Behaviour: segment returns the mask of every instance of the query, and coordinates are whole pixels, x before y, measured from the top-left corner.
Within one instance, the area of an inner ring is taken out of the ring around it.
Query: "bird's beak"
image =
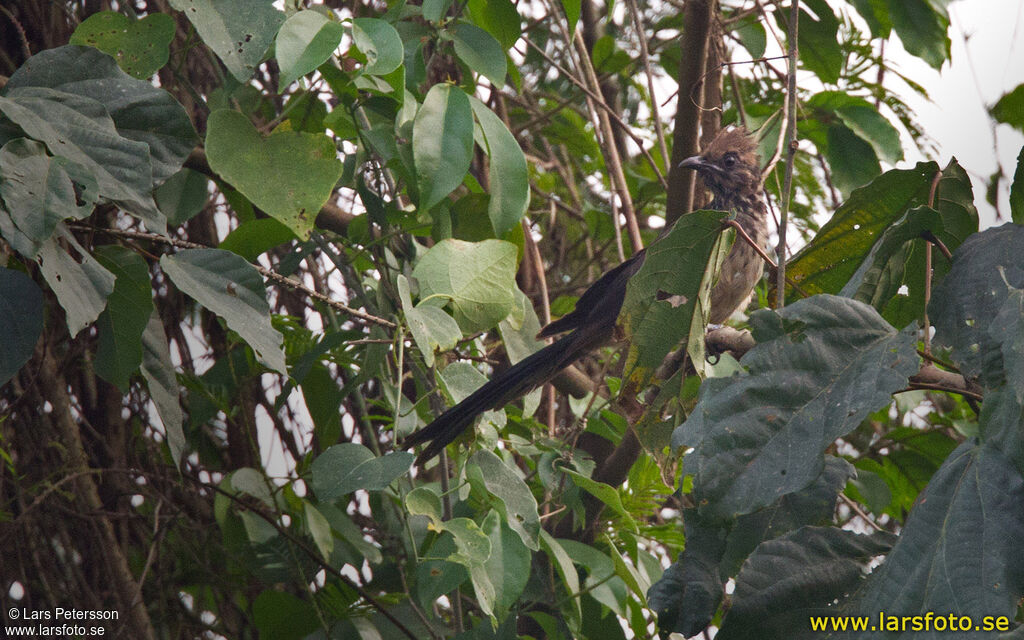
[[[678,166],[681,168],[698,170],[708,166],[703,157],[699,155],[685,158]]]

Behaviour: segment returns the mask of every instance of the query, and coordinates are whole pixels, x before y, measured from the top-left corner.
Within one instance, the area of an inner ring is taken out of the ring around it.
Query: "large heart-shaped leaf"
[[[4,331],[0,333],[0,386],[6,383],[30,358],[43,328],[43,297],[38,287],[25,273],[0,267],[0,318]]]
[[[283,24],[277,35],[275,52],[281,71],[279,82],[279,92],[283,93],[287,86],[304,75],[314,70],[331,56],[340,43],[345,28],[339,23],[331,20],[320,12],[310,10],[295,13]]]
[[[333,142],[324,135],[290,131],[278,132],[264,138],[243,114],[229,110],[219,110],[209,116],[206,144],[207,154],[212,169],[229,182],[257,206],[288,227],[299,237],[307,240],[321,207],[328,199],[343,170],[343,165],[338,160]]]
[[[94,250],[97,260],[115,276],[115,286],[108,299],[107,307],[97,320],[99,332],[99,342],[94,363],[94,369],[98,375],[127,393],[131,376],[139,367],[143,360],[142,335],[149,321],[154,308],[148,266],[140,255],[128,248],[116,245],[107,245]]]

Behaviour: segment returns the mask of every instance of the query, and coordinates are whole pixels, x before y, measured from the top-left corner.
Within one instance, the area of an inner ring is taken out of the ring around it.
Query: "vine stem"
[[[796,78],[798,47],[797,43],[798,33],[798,20],[799,0],[792,0],[788,29],[788,59],[785,138],[787,151],[784,182],[778,234],[776,284],[777,295],[776,307],[780,309],[785,305],[786,271],[786,244],[795,155],[797,150],[796,135]]]

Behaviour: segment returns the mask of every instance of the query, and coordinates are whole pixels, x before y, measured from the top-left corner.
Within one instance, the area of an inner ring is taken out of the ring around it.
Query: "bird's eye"
[[[723,163],[726,168],[732,168],[736,163],[738,159],[735,153],[729,152],[724,155],[723,159]]]

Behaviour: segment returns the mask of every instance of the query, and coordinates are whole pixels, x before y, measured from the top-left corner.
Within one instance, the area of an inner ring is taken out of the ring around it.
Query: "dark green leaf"
[[[710,624],[724,593],[724,578],[719,571],[719,566],[726,549],[727,528],[708,522],[694,509],[686,509],[683,514],[686,536],[686,549],[648,591],[649,606],[657,613],[659,628],[664,631],[677,632],[688,638],[697,635]]]
[[[164,427],[164,432],[172,458],[176,465],[180,464],[186,445],[182,427],[183,421],[183,413],[181,408],[178,383],[171,358],[163,324],[155,309],[150,318],[142,337],[143,357],[141,372],[147,382],[150,397],[156,406],[157,412]]]
[[[668,234],[649,247],[641,267],[628,283],[620,319],[631,342],[625,371],[639,379],[645,380],[661,362],[666,354],[684,340],[694,362],[703,363],[704,328],[707,310],[707,301],[714,272],[727,250],[726,242],[720,239],[724,213],[702,210],[683,216]]]
[[[288,85],[315,69],[330,58],[341,42],[344,30],[341,24],[314,10],[304,10],[294,14],[285,21],[276,35],[275,55],[281,71],[277,90],[283,94]]]
[[[378,458],[367,448],[355,443],[343,443],[332,446],[315,458],[311,466],[312,474],[312,487],[320,501],[330,501],[344,496],[356,490],[380,491],[388,487],[394,479],[407,472],[412,463],[413,455],[406,452],[394,452]]]
[[[212,169],[233,185],[257,206],[288,227],[300,238],[307,239],[321,207],[328,199],[344,167],[338,160],[333,142],[325,135],[290,131],[278,132],[264,138],[243,114],[228,110],[219,110],[209,116],[206,144],[207,155]]]
[[[809,244],[796,255],[787,267],[787,274],[808,294],[823,293],[838,293],[856,271],[884,229],[897,220],[910,208],[926,202],[932,176],[940,170],[935,163],[920,163],[913,169],[888,171],[864,187],[854,190]]]
[[[495,589],[494,608],[500,615],[513,607],[522,593],[530,576],[531,558],[530,550],[524,545],[520,537],[501,519],[496,511],[490,511],[484,519],[481,528],[490,540],[491,552],[485,564],[486,573],[491,576]]]
[[[952,347],[953,360],[966,378],[979,380],[984,387],[995,388],[1007,382],[1007,364],[1004,360],[1004,344],[1008,350],[1005,355],[1014,361],[1014,331],[1020,331],[1022,319],[1013,317],[1014,297],[1024,285],[1024,268],[1020,259],[1024,252],[1024,227],[1009,223],[971,236],[957,249],[949,276],[935,289],[929,311],[935,325],[935,342]],[[1010,327],[1000,327],[1001,318],[1011,322]],[[1014,388],[1021,388],[1021,380],[1012,380]]]
[[[132,20],[123,14],[112,11],[101,11],[90,16],[77,27],[69,40],[69,44],[91,46],[113,57],[123,71],[138,79],[147,79],[165,65],[169,57],[169,46],[175,34],[175,21],[169,14],[153,13],[139,20]]]
[[[404,50],[401,39],[396,29],[390,23],[374,18],[355,18],[353,22],[353,37],[356,47],[367,57],[367,64],[364,69],[364,73],[377,76],[387,75],[400,67],[404,58]]]
[[[423,210],[430,209],[462,183],[468,170],[472,157],[474,122],[468,95],[457,86],[446,84],[436,84],[431,88],[417,114],[413,126],[413,153],[420,195],[419,208]]]
[[[1021,84],[1011,91],[1003,95],[990,109],[992,116],[998,121],[1012,126],[1020,130],[1024,131],[1024,84]]]
[[[774,539],[805,525],[817,525],[831,522],[835,509],[836,501],[849,479],[857,474],[852,465],[840,458],[827,456],[823,471],[814,482],[803,490],[783,496],[773,504],[765,508],[738,518],[729,535],[726,552],[722,561],[722,572],[724,576],[734,576],[748,556],[762,541]]]
[[[148,145],[122,137],[116,130],[113,122],[102,105],[94,100],[45,88],[28,87],[8,91],[6,97],[0,97],[0,111],[23,129],[28,136],[45,143],[53,156],[62,156],[87,168],[96,178],[100,195],[117,201],[151,225],[154,231],[162,232],[166,222],[151,198],[152,183]]]
[[[1014,616],[1024,589],[1024,557],[1019,552],[1017,541],[1024,538],[1024,482],[1020,474],[1000,452],[991,447],[965,442],[950,457],[932,479],[909,516],[898,541],[882,566],[874,571],[861,591],[851,613],[876,617],[879,610],[891,615],[921,614],[925,612],[953,612],[980,620],[982,616]]]
[[[165,215],[170,226],[177,226],[189,220],[203,209],[210,197],[208,177],[191,169],[183,168],[172,176],[155,190],[153,195],[160,210]]]
[[[844,124],[833,124],[827,127],[826,136],[827,143],[822,151],[831,169],[833,183],[844,193],[849,193],[871,181],[881,173],[881,167],[877,156],[872,146]]]
[[[244,222],[228,234],[220,244],[218,248],[236,253],[252,263],[262,254],[274,248],[294,240],[294,234],[290,229],[276,219],[270,218],[260,218]]]
[[[530,200],[529,173],[525,157],[515,138],[498,116],[475,97],[470,97],[471,106],[483,132],[490,161],[490,186],[491,196],[488,205],[488,214],[496,236],[503,237],[507,232],[516,227],[528,208]]]
[[[485,29],[499,41],[504,51],[511,48],[521,36],[521,19],[514,4],[508,0],[469,0],[468,7],[474,22],[479,26]]]
[[[169,93],[153,86],[150,82],[134,78],[124,73],[110,56],[90,47],[65,46],[40,52],[24,64],[10,79],[6,88],[10,97],[14,88],[42,87],[95,100],[105,108],[120,137],[147,144],[150,153],[122,158],[101,156],[90,150],[110,144],[83,137],[82,149],[99,163],[110,163],[111,172],[117,179],[143,192],[148,201],[149,192],[179,170],[197,142],[196,134],[187,112]],[[85,165],[89,164],[56,148],[45,138],[34,136],[46,143],[54,155],[64,155]],[[97,120],[100,130],[106,127],[106,119],[90,115],[93,109],[83,109],[82,113]],[[105,178],[91,166],[103,190]],[[104,196],[121,200],[118,195],[104,192]],[[68,102],[66,98],[55,96],[53,100]],[[52,125],[59,128],[59,124],[51,120]],[[95,127],[91,134],[96,137]]]
[[[541,527],[540,532],[540,539],[541,545],[548,555],[562,580],[564,590],[569,596],[572,608],[569,610],[570,624],[579,624],[579,619],[582,614],[580,606],[580,597],[579,578],[572,560],[558,541]]]
[[[312,604],[289,593],[272,589],[264,591],[257,596],[252,605],[255,625],[259,629],[261,637],[285,640],[300,640],[319,628],[319,617],[316,609]]]
[[[107,299],[114,287],[115,277],[101,265],[84,249],[63,225],[58,224],[55,235],[42,244],[37,257],[40,270],[64,309],[69,332],[73,336],[95,320],[105,308]],[[79,258],[72,257],[59,241],[66,244]]]
[[[925,0],[888,0],[889,14],[894,28],[907,52],[920,58],[936,69],[940,69],[943,63],[950,58],[951,42],[948,35],[949,19],[944,8]]]
[[[738,22],[735,28],[737,36],[752,58],[759,58],[763,56],[766,48],[767,39],[765,27],[760,21],[758,16],[755,14],[746,17]]]
[[[497,506],[508,526],[517,533],[526,547],[534,551],[538,550],[538,537],[540,525],[537,503],[528,486],[517,473],[490,451],[477,451],[468,462],[479,470],[475,479],[481,483],[487,492],[497,500]],[[471,467],[469,474],[475,473]]]
[[[495,87],[500,88],[504,86],[506,71],[506,57],[501,45],[490,33],[474,25],[466,23],[460,23],[455,26],[451,34],[453,39],[455,54],[473,70],[487,78]]]
[[[149,270],[144,259],[134,251],[118,245],[106,245],[95,249],[94,255],[99,262],[116,277],[114,287],[107,301],[107,307],[97,320],[99,337],[94,364],[95,373],[125,393],[129,391],[130,377],[143,362],[142,335],[148,324],[154,308]]]
[[[831,527],[804,527],[783,537],[763,543],[748,560],[737,578],[731,606],[716,637],[725,640],[793,638],[808,632],[808,615],[827,615],[834,599],[843,597],[862,582],[871,562],[891,549],[896,537],[889,532],[876,532],[871,535],[864,535]]]
[[[581,0],[561,0],[562,7],[567,19],[569,33],[572,34],[575,30],[577,24],[581,14]]]
[[[96,200],[85,200],[79,205],[79,198],[94,197],[97,187],[86,169],[69,165],[65,158],[50,158],[42,143],[18,137],[4,145],[0,151],[0,173],[3,177],[0,187],[0,192],[7,212],[20,233],[7,238],[20,253],[31,259],[41,243],[49,238],[60,221],[66,218],[80,219],[90,214]],[[75,176],[87,176],[85,185],[75,180]],[[28,242],[18,240],[22,234]]]
[[[888,403],[891,393],[904,387],[918,366],[913,333],[895,331],[870,306],[844,298],[823,295],[800,300],[778,312],[760,310],[751,317],[757,346],[742,359],[750,375],[707,379],[701,387],[697,408],[673,434],[672,447],[689,446],[696,448],[684,458],[684,474],[694,475],[694,496],[706,514],[716,519],[730,519],[771,504],[781,496],[804,488],[820,475],[824,462],[823,452],[837,438],[854,429],[870,412]]]
[[[37,341],[43,329],[43,300],[41,292],[32,280],[23,273],[0,267],[0,323],[4,328],[0,342],[0,386],[6,384],[32,356]]]
[[[822,82],[829,84],[837,82],[845,59],[845,55],[837,39],[839,22],[834,13],[825,0],[800,0],[798,23],[798,56],[804,67],[818,75]],[[776,12],[781,28],[788,33],[787,22],[791,12],[787,5],[783,10]]]
[[[224,63],[230,73],[241,83],[247,82],[253,75],[285,19],[285,14],[273,7],[273,0],[170,0],[171,6],[186,15],[204,41]]]
[[[271,326],[263,279],[252,265],[236,254],[219,249],[189,249],[161,257],[160,265],[172,282],[182,291],[211,311],[224,318],[230,328],[238,333],[252,348],[260,362],[279,373],[287,374],[281,334]]]
[[[1009,199],[1011,210],[1011,218],[1014,223],[1019,224],[1024,224],[1024,147],[1022,147],[1017,159],[1017,165],[1011,186]]]
[[[868,24],[872,37],[877,38],[888,39],[891,33],[892,27],[887,0],[851,0],[851,3]]]

